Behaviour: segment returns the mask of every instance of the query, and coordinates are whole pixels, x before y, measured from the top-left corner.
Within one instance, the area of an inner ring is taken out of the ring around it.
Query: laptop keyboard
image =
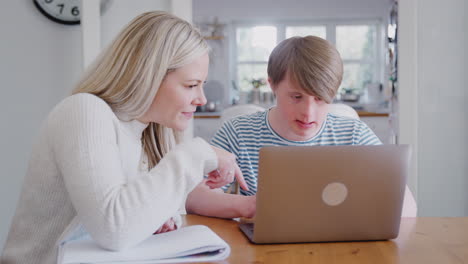
[[[240,225],[239,223],[239,228],[246,234],[249,239],[252,239],[253,237],[254,228],[254,224],[252,223],[241,223]]]

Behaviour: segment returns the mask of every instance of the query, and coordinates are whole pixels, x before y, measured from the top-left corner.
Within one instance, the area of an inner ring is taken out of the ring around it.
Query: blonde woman
[[[102,247],[112,250],[121,250],[135,245],[155,233],[171,231],[180,225],[179,208],[184,208],[186,196],[203,178],[203,174],[210,173],[205,183],[209,188],[218,188],[232,181],[235,177],[243,183],[243,178],[232,154],[211,145],[199,138],[181,143],[179,133],[187,127],[196,107],[206,103],[202,86],[207,77],[208,65],[208,47],[200,34],[188,23],[165,12],[149,12],[139,16],[129,23],[86,73],[72,95],[60,102],[51,112],[45,121],[33,150],[19,203],[0,262],[4,264],[17,263],[56,263],[57,244],[83,234],[88,234]]]

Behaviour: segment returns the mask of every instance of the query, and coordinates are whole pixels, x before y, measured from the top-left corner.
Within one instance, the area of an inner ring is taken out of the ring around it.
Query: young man
[[[237,117],[224,123],[212,140],[212,144],[235,154],[240,168],[249,187],[247,191],[241,189],[241,195],[226,194],[220,190],[212,190],[203,185],[199,185],[189,196],[186,205],[188,212],[217,217],[251,217],[255,215],[255,196],[257,189],[258,157],[259,149],[264,146],[281,145],[307,146],[344,145],[377,145],[382,143],[366,124],[359,120],[338,116],[328,113],[328,108],[336,94],[342,80],[343,66],[339,53],[333,45],[326,40],[313,36],[289,38],[283,41],[273,50],[269,58],[268,67],[268,81],[277,99],[277,105],[266,111]],[[229,186],[224,186],[222,190],[226,191]]]

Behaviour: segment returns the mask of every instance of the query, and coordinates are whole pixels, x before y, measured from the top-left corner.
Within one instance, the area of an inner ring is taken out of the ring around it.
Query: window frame
[[[372,81],[378,83],[382,83],[385,87],[386,83],[384,81],[386,78],[385,68],[384,64],[385,60],[384,48],[386,43],[384,24],[381,18],[356,19],[350,18],[352,19],[332,19],[310,20],[278,21],[243,21],[233,22],[230,32],[230,46],[231,62],[229,66],[230,78],[236,82],[239,86],[240,82],[237,77],[238,71],[238,65],[243,64],[261,64],[268,63],[268,61],[247,61],[239,62],[237,58],[237,43],[236,36],[238,28],[243,27],[268,26],[275,26],[277,29],[277,44],[286,38],[286,28],[292,26],[324,26],[327,40],[336,45],[336,31],[338,26],[348,26],[359,25],[376,26],[376,46],[374,47],[375,53],[371,60],[365,59],[343,59],[343,64],[355,63],[360,64],[369,63],[375,67]],[[242,87],[239,87],[239,91],[242,91]],[[364,86],[362,92],[364,92],[366,88]]]

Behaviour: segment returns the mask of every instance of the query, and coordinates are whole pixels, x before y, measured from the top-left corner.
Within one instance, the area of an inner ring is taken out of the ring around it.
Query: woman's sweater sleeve
[[[118,145],[119,140],[117,131],[118,121],[107,104],[89,95],[84,95],[65,101],[54,110],[50,116],[48,124],[49,143],[53,151],[57,166],[60,171],[74,207],[80,220],[93,239],[103,247],[112,250],[120,250],[135,245],[151,235],[158,227],[175,214],[186,196],[202,179],[203,173],[215,169],[217,165],[216,154],[206,141],[199,138],[179,145],[169,152],[152,170],[129,181],[123,171]]]

